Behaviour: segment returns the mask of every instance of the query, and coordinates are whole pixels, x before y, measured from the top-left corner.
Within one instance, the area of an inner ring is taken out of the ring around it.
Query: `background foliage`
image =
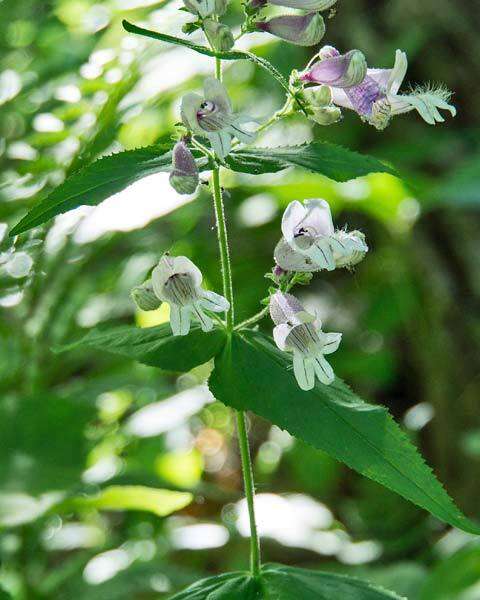
[[[122,0],[108,2],[5,0],[0,4],[0,164],[0,416],[0,582],[14,598],[158,599],[201,577],[245,567],[247,522],[231,413],[221,403],[213,403],[204,386],[208,365],[180,377],[93,350],[79,349],[57,356],[50,349],[77,339],[89,327],[107,322],[159,325],[169,317],[163,308],[154,314],[136,313],[127,293],[141,280],[166,248],[189,255],[203,270],[210,286],[220,290],[211,201],[206,191],[186,200],[170,189],[165,173],[151,175],[96,208],[83,208],[10,241],[5,232],[68,174],[107,152],[169,141],[182,92],[198,84],[211,67],[209,58],[127,35],[120,26],[123,18],[176,35],[187,18],[175,4]],[[326,41],[342,49],[359,47],[374,66],[390,66],[397,46],[409,53],[411,81],[442,80],[453,90],[460,115],[440,128],[429,128],[419,118],[398,118],[381,134],[346,113],[343,123],[315,131],[315,137],[360,150],[392,163],[404,177],[404,182],[382,173],[340,184],[295,168],[255,177],[238,173],[225,182],[231,190],[227,203],[239,321],[256,310],[264,296],[282,209],[292,199],[323,196],[334,206],[337,221],[366,232],[372,251],[353,277],[338,271],[318,279],[303,297],[331,330],[345,331],[343,348],[333,357],[334,369],[366,399],[387,405],[420,447],[464,512],[478,518],[478,466],[480,443],[478,408],[480,266],[477,259],[480,150],[478,124],[478,18],[470,2],[396,0],[344,2],[329,22]],[[250,429],[259,495],[259,518],[266,560],[363,576],[414,600],[479,599],[480,547],[473,537],[446,528],[421,510],[256,417]],[[227,67],[225,78],[236,105],[261,119],[283,103],[282,91],[263,71],[243,61]],[[306,63],[306,51],[262,36],[250,38],[257,51],[285,73]],[[313,138],[312,126],[299,117],[282,123],[263,137],[263,144],[299,143]],[[180,493],[151,498],[145,486]],[[158,516],[159,503],[166,513],[182,510],[164,518]]]

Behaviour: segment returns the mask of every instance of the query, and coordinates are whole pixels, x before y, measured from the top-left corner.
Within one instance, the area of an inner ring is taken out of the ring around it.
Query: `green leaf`
[[[215,368],[210,378],[210,389],[217,399],[239,410],[251,410],[313,446],[324,451],[362,474],[396,492],[429,512],[441,520],[465,531],[478,534],[480,529],[460,512],[418,452],[388,413],[387,408],[367,404],[360,399],[338,378],[329,387],[318,383],[312,391],[304,392],[298,386],[292,373],[290,356],[276,349],[268,337],[256,332],[245,330],[235,335],[215,362]]]
[[[194,584],[182,592],[172,597],[171,600],[311,600],[400,600],[400,596],[373,586],[363,581],[344,576],[301,569],[272,564],[263,565],[260,577],[256,580],[246,573],[229,573],[202,580]]]
[[[12,600],[12,596],[8,593],[2,588],[0,588],[0,600]]]
[[[182,509],[191,503],[193,499],[193,494],[186,492],[180,492],[137,485],[130,486],[112,486],[105,488],[98,496],[82,497],[75,498],[66,501],[66,505],[76,508],[95,508],[101,510],[117,511],[130,510],[150,512],[158,516],[163,517]]]
[[[11,230],[10,235],[16,235],[41,224],[58,215],[76,208],[81,205],[89,205],[94,206],[142,178],[155,173],[170,170],[172,155],[170,145],[154,145],[148,147],[116,153],[102,158],[73,174],[41,201]]]
[[[214,57],[229,61],[234,60],[248,60],[259,66],[269,72],[286,91],[290,94],[290,89],[288,84],[288,80],[267,60],[247,51],[234,50],[223,52],[211,50],[210,48],[193,43],[188,40],[149,30],[135,25],[125,20],[122,23],[126,31],[165,42],[186,47],[196,52],[207,56]]]
[[[155,366],[165,370],[186,372],[199,365],[207,362],[221,350],[226,338],[226,331],[222,328],[216,327],[210,332],[203,332],[198,325],[192,325],[190,332],[187,336],[173,336],[168,322],[158,326],[147,328],[142,328],[127,326],[103,329],[92,329],[85,337],[74,343],[54,349],[57,353],[81,347],[90,347],[135,359],[139,362],[151,366]]]
[[[274,148],[247,148],[235,151],[227,157],[227,162],[231,170],[254,174],[277,172],[290,166],[301,167],[323,175],[336,181],[343,182],[375,172],[382,172],[397,175],[396,171],[373,157],[355,152],[337,145],[325,142],[313,142],[299,146],[289,146]]]
[[[237,572],[235,573],[227,573],[201,580],[195,583],[170,599],[171,600],[259,600],[264,597],[262,593],[258,582],[246,573]]]
[[[290,600],[297,598],[304,600],[351,600],[386,600],[401,599],[396,594],[382,589],[360,580],[340,575],[325,573],[273,564],[264,566],[262,570],[262,585],[267,591],[264,598],[275,598],[275,600]]]

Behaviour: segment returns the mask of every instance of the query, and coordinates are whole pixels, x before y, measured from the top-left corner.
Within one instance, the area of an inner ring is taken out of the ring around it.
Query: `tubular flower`
[[[233,112],[230,100],[225,87],[217,80],[213,78],[207,78],[204,83],[204,96],[192,93],[187,94],[182,98],[181,107],[181,117],[185,126],[194,133],[208,138],[217,156],[222,159],[227,156],[231,148],[231,138],[235,137],[242,142],[247,143],[253,141],[255,135],[242,129],[240,124],[252,121],[249,117]]]
[[[308,11],[324,11],[332,7],[338,0],[252,0],[249,5],[255,9],[261,8],[267,5],[267,4],[292,8]]]
[[[222,296],[211,291],[204,290],[201,286],[203,277],[201,273],[194,263],[184,256],[174,257],[164,254],[152,272],[152,285],[154,293],[159,300],[166,302],[170,305],[170,323],[173,335],[188,335],[192,318],[198,320],[203,331],[208,332],[213,328],[213,319],[204,311],[209,311],[218,313],[229,310],[230,306],[228,301]]]
[[[197,165],[193,156],[186,144],[185,141],[181,140],[175,144],[172,155],[172,170],[169,177],[170,185],[180,194],[193,194],[197,188],[199,181],[199,174]]]
[[[359,83],[349,87],[341,85],[334,81],[329,83],[326,75],[331,73],[333,61],[341,59],[340,55],[327,58],[313,65],[301,78],[305,81],[327,84],[331,87],[333,103],[338,106],[354,110],[366,121],[378,129],[384,129],[389,123],[393,116],[416,110],[426,122],[433,125],[438,122],[443,122],[444,118],[440,113],[440,109],[449,111],[453,117],[457,113],[454,106],[448,103],[451,93],[445,88],[441,86],[417,87],[407,94],[398,94],[406,74],[408,64],[406,54],[397,49],[394,67],[390,69],[367,69],[365,78]]]
[[[259,21],[255,25],[258,30],[267,32],[282,39],[301,46],[310,46],[318,44],[325,34],[326,29],[324,21],[321,15],[317,12],[312,12],[305,15],[285,15],[273,17],[267,21]]]
[[[315,62],[305,74],[301,77],[301,81],[318,83],[334,87],[343,88],[347,88],[358,85],[364,80],[367,73],[367,63],[364,54],[358,50],[352,50],[341,56],[334,48],[328,46],[319,53],[321,60]]]
[[[274,340],[279,349],[292,352],[294,373],[300,388],[306,391],[314,388],[316,376],[321,383],[328,385],[334,381],[335,376],[332,368],[323,356],[337,351],[342,337],[341,333],[324,333],[321,329],[321,324],[314,326],[315,316],[308,313],[296,298],[292,295],[278,291],[270,297],[270,315],[276,326],[273,331]]]
[[[294,201],[287,206],[282,219],[282,229],[283,237],[275,249],[275,259],[278,265],[285,270],[314,272],[325,269],[333,271],[336,267],[351,266],[359,261],[368,250],[363,234],[356,232],[348,233],[342,230],[335,231],[329,205],[324,199],[311,199],[304,202]]]
[[[210,16],[214,14],[221,15],[225,12],[228,2],[227,0],[184,0],[184,5],[187,10],[191,13],[199,16],[203,18]]]

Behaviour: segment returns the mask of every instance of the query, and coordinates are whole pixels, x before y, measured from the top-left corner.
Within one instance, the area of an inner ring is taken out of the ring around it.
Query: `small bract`
[[[170,323],[173,335],[188,335],[192,318],[198,321],[203,331],[208,332],[213,328],[213,319],[206,313],[211,312],[220,313],[229,310],[230,306],[228,301],[222,296],[211,291],[204,290],[201,286],[203,278],[201,273],[194,263],[184,256],[173,257],[168,254],[164,254],[152,272],[151,282],[154,294],[161,301],[167,302],[170,307]]]
[[[252,142],[255,136],[253,133],[243,130],[240,125],[254,121],[250,117],[233,112],[231,102],[224,85],[215,78],[207,78],[204,82],[204,97],[194,93],[189,93],[182,98],[181,109],[181,116],[185,127],[195,134],[208,138],[217,156],[222,159],[226,157],[230,151],[232,137],[236,137],[240,141],[246,143]]]
[[[334,352],[338,349],[342,337],[342,333],[324,333],[321,329],[321,323],[315,324],[315,316],[307,312],[298,300],[293,295],[278,291],[270,297],[270,315],[276,326],[273,331],[273,336],[276,344],[280,350],[292,352],[294,373],[300,388],[307,391],[313,388],[315,384],[315,376],[322,384],[329,385],[334,381],[335,377],[332,367],[323,356]]]

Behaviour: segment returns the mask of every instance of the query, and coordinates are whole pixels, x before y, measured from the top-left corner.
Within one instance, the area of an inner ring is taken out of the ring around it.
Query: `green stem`
[[[257,577],[260,573],[261,566],[260,549],[260,543],[256,525],[254,505],[254,497],[255,491],[254,486],[252,462],[251,463],[246,422],[246,414],[242,411],[236,411],[237,427],[237,431],[241,457],[245,491],[248,509],[250,528],[250,567],[252,576]]]
[[[254,487],[253,472],[246,425],[246,414],[242,411],[236,411],[237,428],[245,492],[248,508],[250,527],[250,565],[252,576],[257,577],[260,573],[260,547],[256,524],[254,506]],[[234,325],[234,303],[232,278],[226,222],[220,178],[220,167],[212,169],[212,183],[218,242],[220,255],[224,295],[230,304],[230,308],[226,315],[226,323],[228,331],[232,332]],[[222,78],[221,59],[215,58],[215,73],[217,80]]]
[[[258,322],[262,319],[268,314],[269,310],[269,306],[267,306],[251,317],[247,319],[235,326],[235,330],[237,330],[252,326]]]

